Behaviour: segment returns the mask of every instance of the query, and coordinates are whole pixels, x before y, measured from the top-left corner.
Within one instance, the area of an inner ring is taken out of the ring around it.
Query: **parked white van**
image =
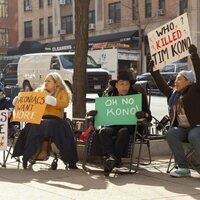
[[[74,52],[51,52],[49,53],[42,53],[26,54],[21,56],[18,65],[18,86],[25,91],[29,91],[33,90],[42,84],[47,74],[53,71],[58,72],[62,77],[66,84],[72,89],[73,77],[73,66]],[[92,57],[88,55],[87,58],[87,93],[102,93],[106,89],[109,79],[109,72],[101,68],[101,66],[96,63]]]

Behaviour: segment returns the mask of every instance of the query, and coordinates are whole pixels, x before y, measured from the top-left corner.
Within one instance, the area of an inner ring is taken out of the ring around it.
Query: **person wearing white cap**
[[[199,115],[200,111],[200,105],[198,101],[200,98],[200,59],[197,53],[197,49],[194,45],[190,45],[189,50],[190,55],[191,53],[191,58],[195,74],[191,71],[184,70],[179,72],[175,80],[175,84],[174,88],[168,86],[160,74],[159,70],[155,71],[153,70],[154,66],[154,62],[152,60],[149,64],[150,71],[153,78],[158,87],[163,94],[167,97],[168,107],[170,118],[171,125],[169,129],[166,134],[166,139],[171,150],[173,154],[178,167],[175,171],[170,172],[170,175],[174,177],[181,177],[190,176],[191,172],[189,166],[184,150],[183,145],[184,142],[189,142],[195,150],[196,155],[196,159],[200,162],[200,119]]]

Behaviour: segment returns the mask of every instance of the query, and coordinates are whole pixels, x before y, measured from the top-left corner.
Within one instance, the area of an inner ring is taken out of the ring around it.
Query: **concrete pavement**
[[[186,200],[193,199],[200,199],[200,175],[193,171],[192,173],[192,177],[184,178],[173,178],[166,174],[166,170],[169,156],[163,156],[161,157],[153,156],[152,164],[147,166],[141,166],[137,174],[125,175],[117,175],[111,174],[109,178],[104,177],[102,173],[96,172],[89,174],[82,170],[81,164],[79,162],[77,170],[66,170],[64,165],[60,160],[58,163],[58,169],[53,171],[49,169],[52,158],[47,161],[38,163],[25,170],[23,170],[21,164],[18,169],[18,163],[13,159],[8,159],[7,168],[0,168],[0,198],[3,200],[38,200],[36,199],[48,200],[52,199],[57,200],[105,200],[109,199],[118,200],[131,200],[136,199],[140,200],[144,199],[162,199],[160,200],[182,199]],[[0,158],[2,161],[2,151]]]

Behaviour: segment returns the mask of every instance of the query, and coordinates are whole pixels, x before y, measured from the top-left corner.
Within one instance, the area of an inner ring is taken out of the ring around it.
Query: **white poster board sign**
[[[7,148],[7,144],[8,128],[8,111],[6,110],[0,110],[0,150],[6,150]]]
[[[191,42],[190,29],[189,30],[188,18],[186,13],[183,13],[185,14],[179,16],[173,20],[148,33],[148,38],[151,56],[151,57],[155,64],[155,68],[158,69],[165,66],[166,65],[172,63],[181,59],[188,56],[189,55],[188,48],[190,46]]]

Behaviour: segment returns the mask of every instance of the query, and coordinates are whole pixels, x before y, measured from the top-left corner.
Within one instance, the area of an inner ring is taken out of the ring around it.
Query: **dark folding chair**
[[[17,139],[20,133],[20,123],[18,122],[11,122],[10,124],[9,122],[8,129],[8,136],[7,140],[8,142],[7,149],[3,151],[3,162],[1,163],[0,164],[2,167],[6,167],[6,165],[8,161],[9,157],[12,158],[12,149],[13,149]],[[14,159],[18,162],[18,166],[19,168],[20,161],[21,160],[17,157],[15,158]]]
[[[189,167],[194,170],[198,172],[199,174],[200,172],[200,163],[197,161],[194,150],[190,143],[189,143],[185,142],[187,143],[183,143],[183,145],[185,152],[186,157],[189,164]],[[174,157],[173,153],[171,153],[170,158],[168,163],[167,172],[168,173],[170,173],[174,168],[178,169],[178,167],[174,159]]]

